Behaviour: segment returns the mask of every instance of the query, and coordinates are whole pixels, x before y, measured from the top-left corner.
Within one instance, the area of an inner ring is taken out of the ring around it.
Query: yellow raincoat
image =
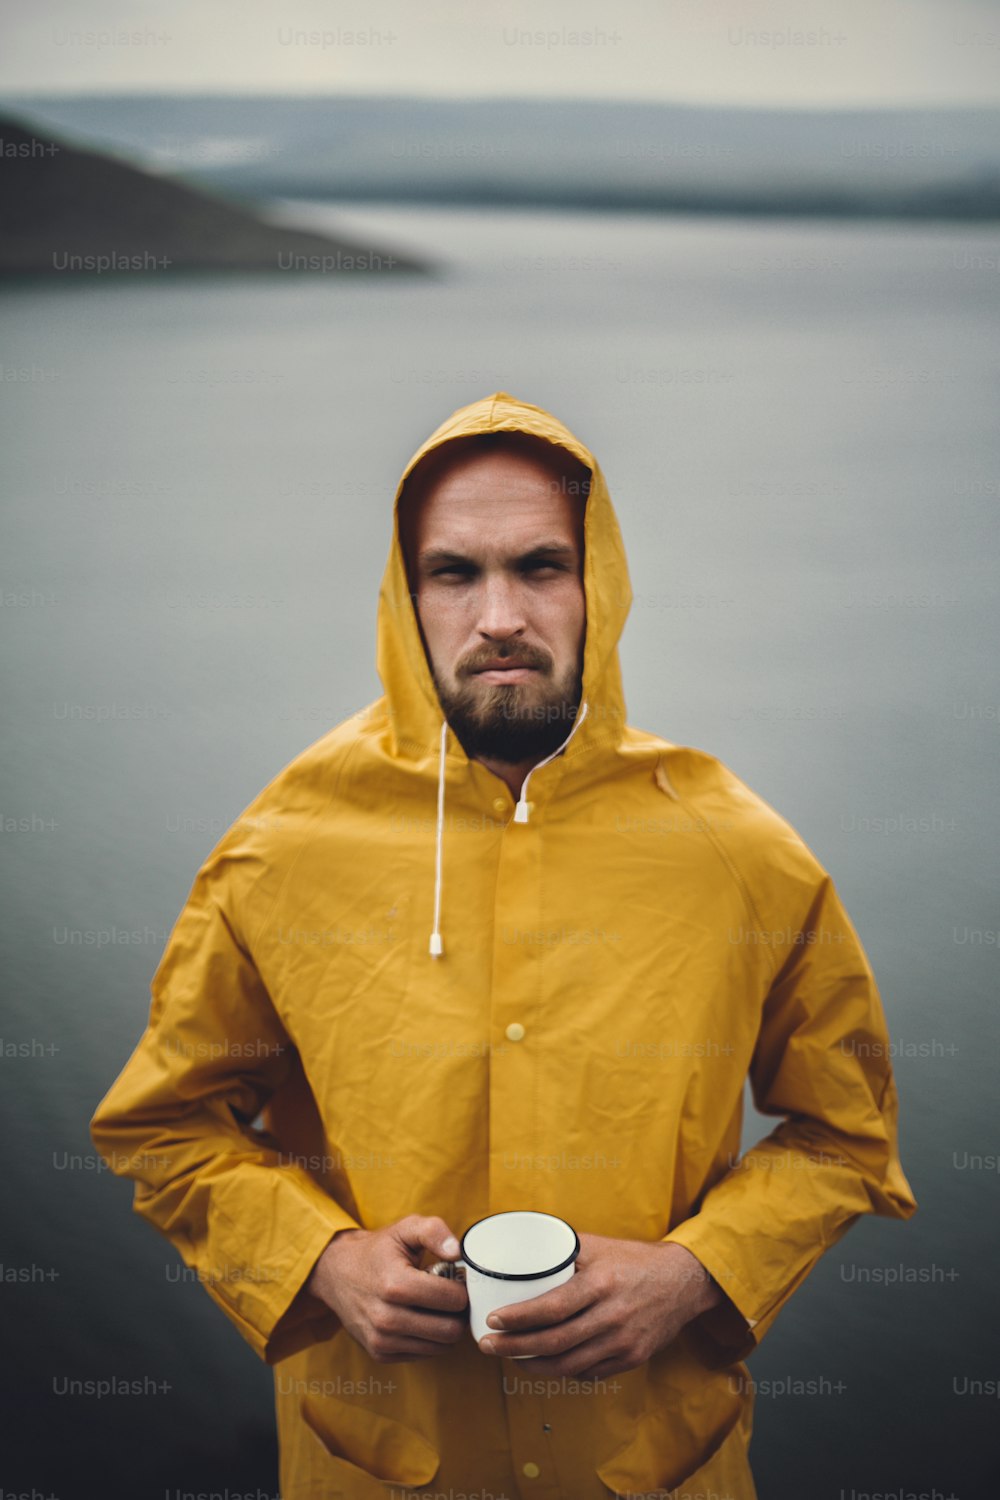
[[[378,665],[385,695],[326,734],[271,781],[204,862],[154,978],[149,1028],[92,1120],[93,1140],[115,1170],[136,1179],[135,1210],[166,1234],[261,1358],[275,1364],[283,1500],[409,1494],[582,1500],[667,1490],[753,1498],[747,1454],[753,1397],[744,1360],[820,1256],[865,1212],[907,1219],[917,1207],[897,1156],[897,1102],[883,1012],[869,964],[829,876],[790,826],[714,757],[626,725],[617,646],[632,598],[623,546],[605,482],[594,456],[552,416],[501,391],[453,414],[412,459],[459,435],[510,429],[532,432],[575,453],[594,473],[585,512],[585,703],[563,750],[531,773],[519,812],[505,783],[467,755],[446,727],[415,623],[396,522],[378,610]],[[700,1317],[645,1365],[596,1385],[532,1381],[529,1363],[482,1355],[470,1336],[430,1360],[375,1363],[302,1284],[335,1230],[389,1225],[409,1213],[440,1215],[457,1234],[488,1213],[521,1207],[552,1212],[583,1232],[686,1245],[731,1299]],[[740,1159],[743,1088],[748,1071],[758,1109],[783,1118],[769,1137]],[[428,951],[438,903],[443,956]]]

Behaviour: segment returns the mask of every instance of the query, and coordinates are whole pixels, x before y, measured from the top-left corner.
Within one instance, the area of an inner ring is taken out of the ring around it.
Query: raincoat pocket
[[[329,1482],[354,1500],[384,1500],[386,1483],[416,1488],[432,1480],[440,1465],[440,1455],[422,1435],[394,1420],[365,1407],[325,1395],[321,1397],[305,1397],[302,1406],[302,1418],[326,1450],[329,1466]]]
[[[596,1467],[597,1476],[615,1496],[666,1495],[689,1478],[714,1477],[713,1461],[724,1460],[727,1474],[732,1466],[728,1446],[739,1441],[743,1467],[747,1473],[743,1429],[749,1421],[751,1398],[736,1398],[716,1379],[703,1385],[698,1425],[686,1420],[678,1388],[653,1380],[646,1388],[645,1410],[632,1431],[627,1442]],[[743,1500],[753,1493],[752,1488],[734,1488],[727,1500]]]

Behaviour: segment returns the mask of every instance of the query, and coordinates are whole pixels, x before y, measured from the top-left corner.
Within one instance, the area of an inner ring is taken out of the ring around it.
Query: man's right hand
[[[410,1215],[395,1223],[375,1231],[352,1229],[339,1231],[321,1254],[306,1285],[308,1291],[332,1309],[344,1327],[377,1363],[407,1362],[437,1355],[460,1338],[467,1325],[468,1296],[464,1284],[417,1269],[424,1248],[438,1258],[458,1260],[460,1247],[449,1228],[441,1218]]]

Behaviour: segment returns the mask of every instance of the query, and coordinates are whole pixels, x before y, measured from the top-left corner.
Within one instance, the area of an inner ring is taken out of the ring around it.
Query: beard
[[[582,695],[582,676],[574,665],[559,678],[552,676],[552,659],[518,649],[517,658],[536,669],[537,675],[527,681],[508,684],[483,682],[465,667],[457,677],[457,686],[451,687],[433,673],[441,706],[448,723],[470,758],[488,758],[503,764],[518,765],[533,758],[537,762],[554,753],[566,739],[573,726]],[[491,657],[502,658],[503,652],[493,652]]]

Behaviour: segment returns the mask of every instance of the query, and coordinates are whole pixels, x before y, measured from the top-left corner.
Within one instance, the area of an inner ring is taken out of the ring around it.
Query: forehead
[[[557,459],[545,463],[534,456],[513,451],[497,450],[485,453],[464,453],[439,463],[406,494],[400,508],[400,531],[410,553],[445,541],[513,548],[540,538],[560,538],[582,547],[584,502],[581,486],[560,469]]]

